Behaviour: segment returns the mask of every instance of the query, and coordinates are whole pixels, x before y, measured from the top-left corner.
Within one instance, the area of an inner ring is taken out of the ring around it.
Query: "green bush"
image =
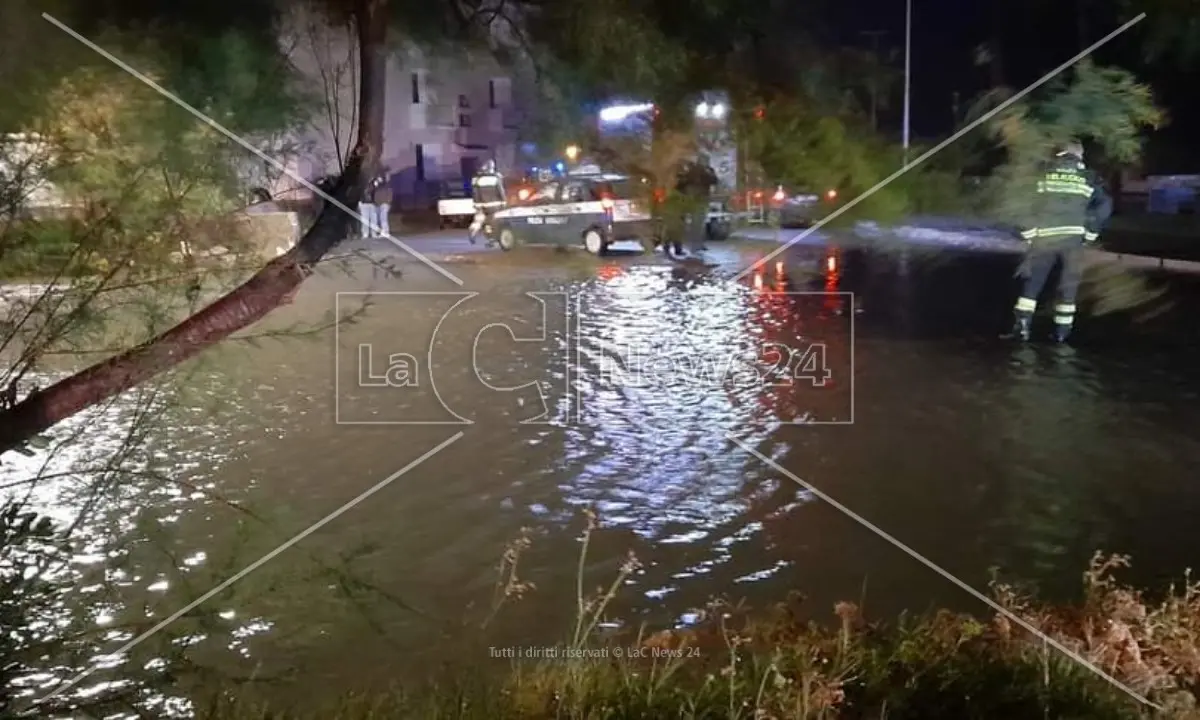
[[[0,237],[0,279],[34,279],[51,277],[80,264],[77,257],[80,249],[77,224],[70,220],[45,219],[13,222]]]

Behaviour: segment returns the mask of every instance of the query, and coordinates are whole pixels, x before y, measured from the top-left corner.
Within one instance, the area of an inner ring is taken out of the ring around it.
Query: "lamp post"
[[[910,114],[911,66],[911,40],[912,18],[912,0],[906,0],[905,50],[905,73],[902,142],[904,153],[904,162],[907,167],[910,142]]]

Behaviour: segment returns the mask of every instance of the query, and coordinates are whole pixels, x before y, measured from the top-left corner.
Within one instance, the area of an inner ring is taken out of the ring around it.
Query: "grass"
[[[222,695],[199,716],[211,720],[378,720],[397,718],[524,720],[558,718],[570,720],[656,718],[767,720],[790,718],[840,718],[892,720],[1071,719],[1200,718],[1193,695],[1200,671],[1200,584],[1187,579],[1156,603],[1114,580],[1114,574],[1129,564],[1127,558],[1097,554],[1084,575],[1084,600],[1073,608],[1043,605],[1008,584],[992,583],[992,593],[1003,612],[985,618],[945,612],[882,623],[868,621],[854,602],[838,603],[829,622],[807,621],[799,595],[757,614],[726,601],[713,601],[695,626],[612,636],[597,630],[604,613],[639,563],[631,554],[606,586],[586,594],[582,575],[596,518],[590,513],[583,537],[576,591],[576,621],[556,658],[514,658],[505,663],[492,660],[491,672],[464,663],[445,681],[336,698],[328,707],[295,711],[266,707]],[[529,543],[524,537],[508,549],[501,564],[494,602],[484,628],[504,604],[534,589],[518,579],[519,556]],[[1053,645],[1046,636],[1153,703],[1141,703]],[[1030,633],[1023,623],[1046,635]]]

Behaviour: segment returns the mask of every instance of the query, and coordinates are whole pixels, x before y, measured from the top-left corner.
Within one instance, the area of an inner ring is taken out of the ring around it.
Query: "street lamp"
[[[906,0],[905,60],[905,71],[904,94],[902,142],[904,153],[904,162],[907,167],[908,155],[910,143],[910,113],[911,65],[911,40],[912,18],[912,0]]]
[[[726,113],[727,109],[725,105],[721,103],[710,103],[702,100],[695,108],[695,117],[702,119],[712,119],[719,120],[723,119]]]
[[[572,144],[565,148],[565,156],[569,161],[574,162],[578,159],[580,152],[580,148],[576,145]]]

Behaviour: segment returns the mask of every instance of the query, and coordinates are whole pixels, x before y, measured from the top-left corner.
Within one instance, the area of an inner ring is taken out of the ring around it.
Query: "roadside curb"
[[[1088,249],[1089,260],[1094,263],[1104,262],[1146,270],[1159,270],[1186,273],[1200,273],[1200,262],[1194,261],[1188,261],[1152,256],[1133,255],[1124,253],[1118,253],[1097,249]]]
[[[955,241],[941,242],[926,238],[906,237],[902,234],[887,234],[881,250],[904,246],[925,251],[941,249],[949,251],[968,251],[1019,254],[1024,252],[1024,245],[1014,239],[1011,243],[997,244],[995,234],[978,234],[976,239],[972,237],[973,233],[962,232]],[[1181,260],[1163,257],[1115,252],[1096,248],[1086,248],[1085,255],[1087,265],[1116,264],[1133,269],[1166,271],[1185,273],[1200,273],[1200,261]],[[824,246],[834,244],[852,247],[865,247],[877,240],[852,233],[836,238],[819,232],[808,235],[794,246]],[[750,232],[736,231],[728,239],[740,242],[775,242],[782,245],[803,234],[803,230],[759,230]]]

